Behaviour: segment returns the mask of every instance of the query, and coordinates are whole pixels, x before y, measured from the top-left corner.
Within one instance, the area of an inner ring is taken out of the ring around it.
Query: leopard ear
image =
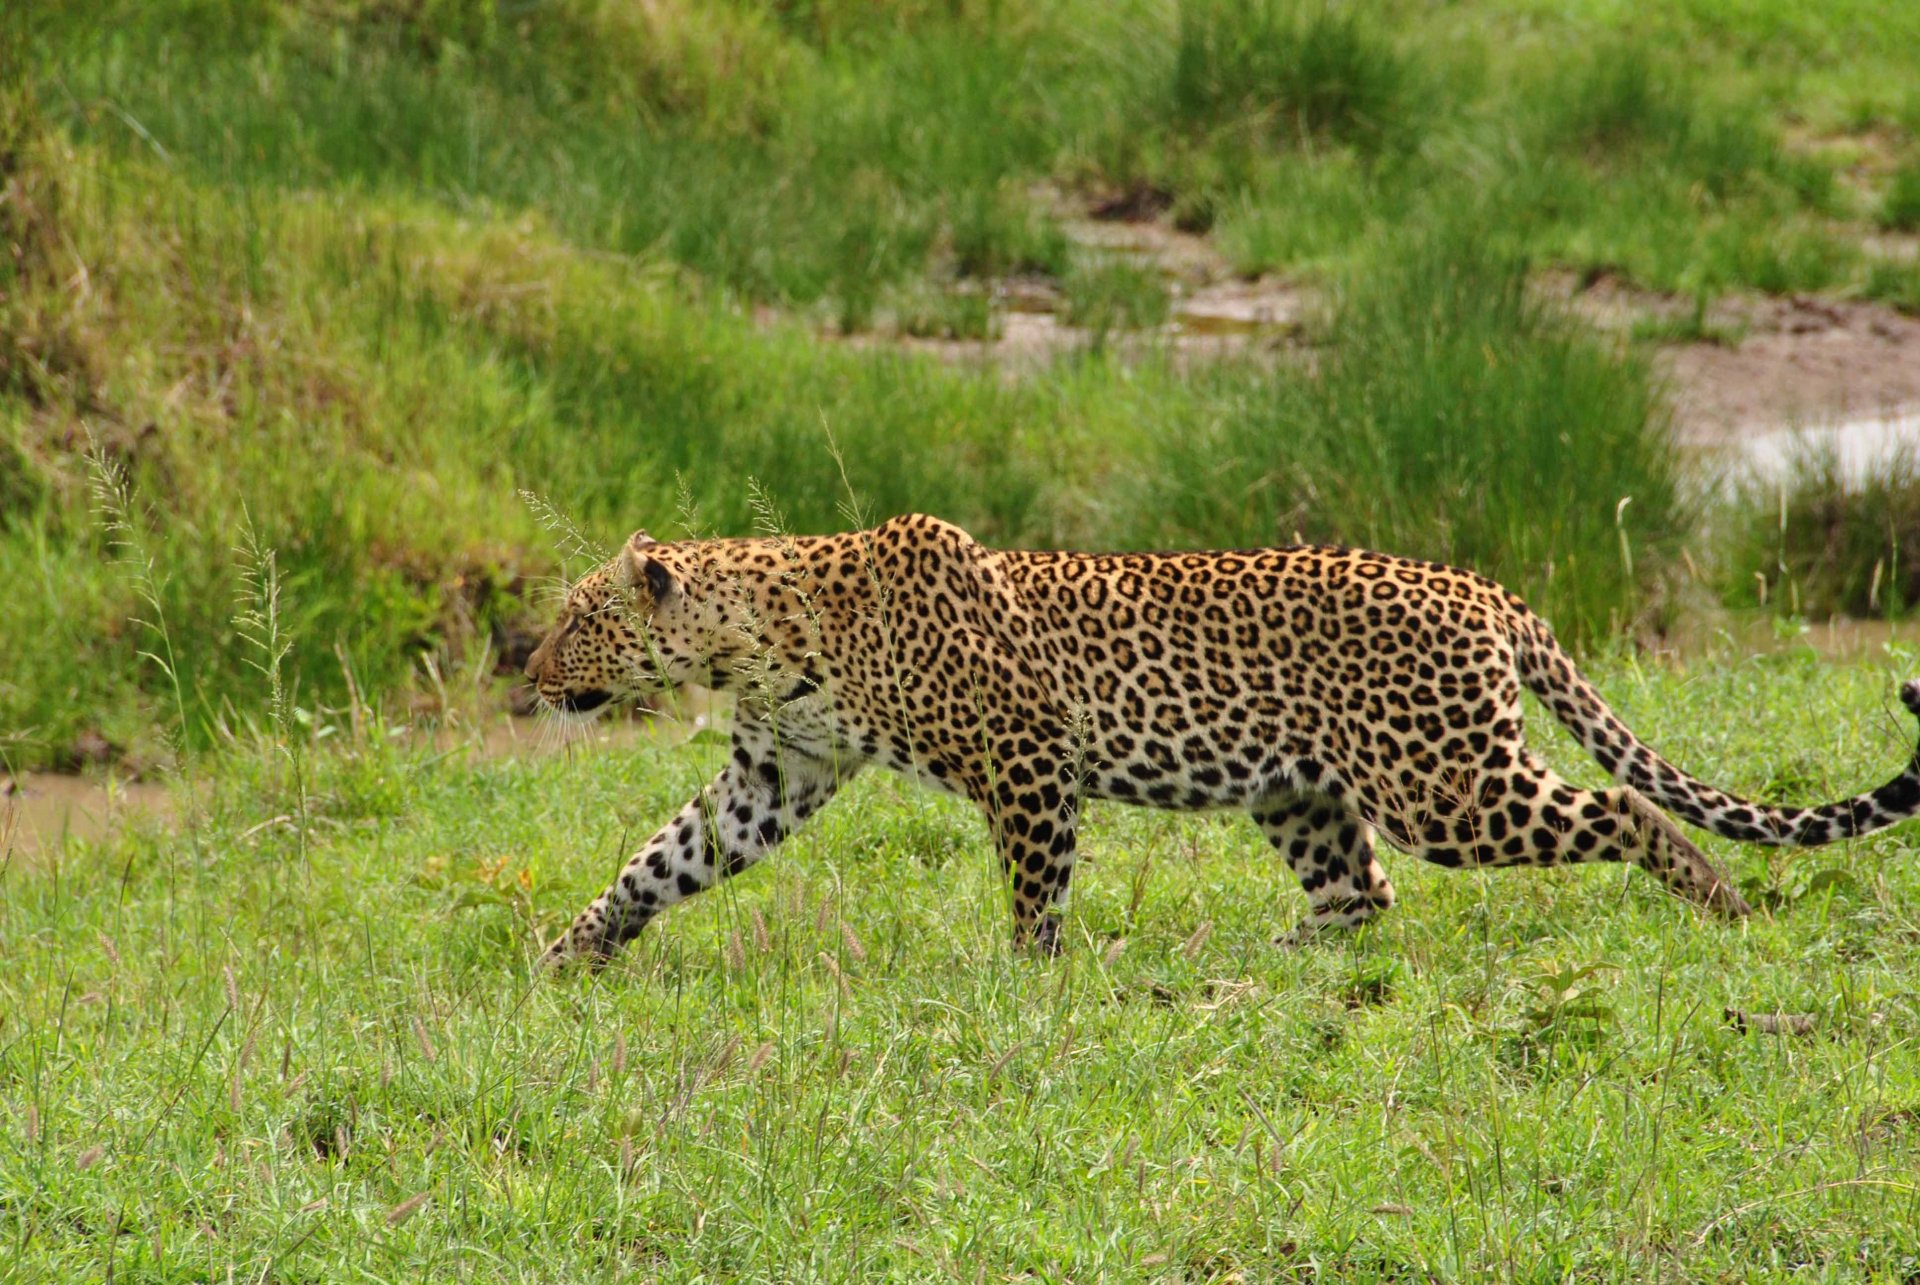
[[[657,559],[642,557],[640,570],[656,606],[669,602],[679,592],[679,584],[669,569]]]
[[[672,572],[657,558],[650,556],[649,550],[657,545],[643,530],[635,533],[623,551],[620,560],[620,577],[627,587],[636,588],[644,584],[656,605],[666,602],[678,592],[679,586]]]

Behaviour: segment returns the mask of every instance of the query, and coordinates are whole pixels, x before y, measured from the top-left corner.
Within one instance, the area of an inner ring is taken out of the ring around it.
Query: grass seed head
[[[430,1199],[430,1192],[421,1192],[394,1206],[386,1216],[385,1222],[388,1227],[398,1227],[416,1215]]]

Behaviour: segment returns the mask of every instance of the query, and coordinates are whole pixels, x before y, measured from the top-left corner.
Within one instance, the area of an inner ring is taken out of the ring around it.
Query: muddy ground
[[[1548,271],[1535,281],[1542,298],[1563,305],[1608,333],[1649,342],[1671,390],[1677,434],[1689,445],[1715,446],[1784,429],[1893,418],[1920,407],[1920,319],[1875,303],[1814,297],[1727,293],[1700,310],[1694,300],[1635,288],[1610,273]],[[1241,278],[1207,238],[1179,231],[1162,216],[1132,220],[1073,215],[1062,220],[1070,237],[1081,249],[1155,267],[1172,295],[1170,320],[1155,333],[1103,337],[1107,343],[1144,349],[1164,344],[1182,361],[1249,351],[1309,360],[1308,323],[1324,303],[1316,287],[1278,276]],[[1063,321],[1064,299],[1054,282],[1014,278],[992,284],[998,333],[988,339],[934,339],[884,332],[850,340],[862,344],[888,343],[958,361],[996,365],[1014,378],[1065,351],[1091,344],[1096,337]],[[1882,237],[1870,248],[1891,258],[1920,255],[1920,239]]]
[[[1575,311],[1605,329],[1626,334],[1666,327],[1704,331],[1708,337],[1656,343],[1656,358],[1669,383],[1679,432],[1689,444],[1712,444],[1783,429],[1892,418],[1920,404],[1920,320],[1879,304],[1804,296],[1728,295],[1714,302],[1697,321],[1694,302],[1634,289],[1606,276],[1584,280],[1548,277],[1542,287],[1568,301]]]

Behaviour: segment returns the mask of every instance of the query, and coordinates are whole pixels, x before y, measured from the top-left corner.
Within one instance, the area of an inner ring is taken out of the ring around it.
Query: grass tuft
[[[1892,619],[1920,606],[1920,462],[1910,450],[1896,453],[1864,478],[1845,468],[1835,451],[1809,448],[1796,454],[1787,486],[1751,490],[1729,533],[1729,583],[1735,603],[1766,607],[1787,616],[1823,619],[1839,616]]]
[[[1877,214],[1880,225],[1888,230],[1904,232],[1920,232],[1920,160],[1910,160],[1894,171],[1882,196]]]
[[[1065,279],[1064,321],[1101,337],[1112,331],[1153,329],[1167,321],[1170,305],[1168,286],[1156,267],[1119,258],[1088,259],[1075,266]]]
[[[1192,127],[1209,128],[1246,121],[1287,142],[1324,138],[1376,148],[1415,132],[1420,115],[1411,63],[1359,7],[1304,0],[1181,0],[1167,96],[1171,117]]]
[[[1517,590],[1574,642],[1589,643],[1660,608],[1660,578],[1688,521],[1677,495],[1675,460],[1645,361],[1602,343],[1527,295],[1525,265],[1466,220],[1436,227],[1378,272],[1356,278],[1342,294],[1328,328],[1325,352],[1313,375],[1236,392],[1233,412],[1200,421],[1163,438],[1164,462],[1142,507],[1178,529],[1230,536],[1235,544],[1263,544],[1293,537],[1373,547],[1475,567]]]

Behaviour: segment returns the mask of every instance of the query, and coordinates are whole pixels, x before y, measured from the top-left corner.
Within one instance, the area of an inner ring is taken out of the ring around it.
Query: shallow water
[[[1767,486],[1780,486],[1803,474],[1809,466],[1831,458],[1838,477],[1849,487],[1900,469],[1911,474],[1920,458],[1920,407],[1909,407],[1890,413],[1833,424],[1773,429],[1746,436],[1716,451],[1739,465],[1735,472]],[[1728,482],[1739,482],[1740,476],[1728,476]]]

